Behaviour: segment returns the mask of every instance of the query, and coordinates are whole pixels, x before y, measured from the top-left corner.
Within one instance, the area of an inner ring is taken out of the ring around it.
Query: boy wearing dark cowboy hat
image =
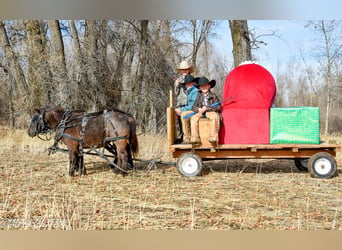
[[[199,118],[205,117],[210,120],[209,143],[218,143],[218,135],[220,124],[220,116],[219,114],[221,110],[221,105],[210,106],[213,104],[219,102],[219,99],[216,94],[211,92],[210,89],[216,85],[216,81],[214,80],[209,81],[206,77],[200,77],[198,83],[199,89],[199,93],[193,106],[192,109],[193,112],[199,112],[191,117],[191,143],[194,144],[200,143],[199,130]]]
[[[185,116],[191,113],[192,113],[192,109],[193,105],[194,104],[198,94],[198,90],[196,86],[194,85],[197,85],[198,78],[195,78],[191,75],[187,75],[184,80],[185,88],[186,88],[187,100],[186,105],[181,106],[176,108],[175,111],[177,115],[181,117],[181,119],[182,129],[184,134],[183,139],[184,143],[190,143],[190,137],[191,133],[190,126],[190,120],[188,119],[184,119],[184,115]]]

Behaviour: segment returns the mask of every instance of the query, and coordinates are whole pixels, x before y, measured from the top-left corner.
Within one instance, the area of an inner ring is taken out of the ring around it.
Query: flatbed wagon
[[[335,143],[329,144],[325,143],[315,144],[221,144],[213,145],[207,142],[208,132],[206,119],[200,119],[199,127],[201,140],[201,145],[183,144],[176,144],[176,117],[173,105],[173,98],[172,91],[170,91],[170,102],[167,111],[167,133],[169,150],[173,158],[177,158],[176,166],[179,172],[183,175],[189,177],[196,176],[201,173],[203,165],[202,160],[209,160],[238,159],[284,159],[293,160],[297,168],[302,171],[308,171],[312,177],[325,179],[333,177],[337,175],[337,164],[335,158],[337,152],[341,152],[341,145]]]

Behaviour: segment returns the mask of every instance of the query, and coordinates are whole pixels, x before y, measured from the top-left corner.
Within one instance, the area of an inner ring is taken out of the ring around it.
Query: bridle
[[[47,123],[45,121],[45,110],[44,110],[40,113],[42,114],[34,114],[33,118],[31,120],[35,122],[35,130],[34,132],[38,138],[42,140],[47,141],[51,139],[51,132],[49,138],[47,134],[49,133],[51,129]],[[45,138],[43,138],[39,135],[46,135]]]

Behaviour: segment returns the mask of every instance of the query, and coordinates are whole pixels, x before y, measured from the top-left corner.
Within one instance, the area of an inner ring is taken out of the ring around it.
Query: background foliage
[[[173,79],[176,75],[175,69],[181,60],[190,60],[196,67],[195,75],[204,75],[217,81],[216,92],[220,95],[226,75],[244,59],[255,59],[252,52],[262,46],[262,35],[248,30],[247,21],[183,20],[44,20],[0,21],[0,123],[15,128],[25,128],[32,108],[49,103],[75,109],[84,109],[88,111],[95,111],[114,106],[130,113],[138,120],[142,131],[161,132],[165,130],[165,110],[168,104],[168,91],[172,89]],[[316,55],[317,61],[311,64],[304,60],[300,62],[289,62],[286,72],[280,72],[275,76],[277,84],[276,106],[319,106],[321,110],[323,132],[329,133],[342,131],[342,123],[340,113],[342,103],[341,50],[341,23],[334,21],[308,22],[307,27],[317,33],[317,39],[320,45],[312,53]],[[216,36],[216,30],[218,22],[226,22],[227,30],[231,30],[233,46],[233,59],[224,58],[215,46],[212,39]]]

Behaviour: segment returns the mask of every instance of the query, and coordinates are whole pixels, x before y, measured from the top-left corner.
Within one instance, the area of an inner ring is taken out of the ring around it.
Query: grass
[[[137,169],[125,177],[110,170],[104,160],[95,156],[85,156],[85,163],[89,174],[81,177],[67,177],[68,159],[67,154],[58,153],[48,156],[44,150],[53,143],[45,142],[35,138],[29,138],[24,130],[11,131],[2,127],[0,133],[0,225],[0,229],[26,229],[96,230],[107,229],[130,230],[195,230],[199,229],[214,230],[220,229],[231,230],[261,229],[268,230],[342,230],[342,179],[341,174],[333,179],[323,180],[311,178],[308,173],[299,172],[291,161],[279,160],[245,160],[211,161],[207,162],[205,175],[194,178],[183,178],[173,166],[157,164],[150,172],[148,162],[136,162]],[[141,149],[138,158],[168,161],[173,161],[168,153],[165,135],[156,136],[140,135],[139,140]],[[341,172],[341,152],[337,157],[339,172]],[[341,137],[335,137],[334,140],[341,141]]]

